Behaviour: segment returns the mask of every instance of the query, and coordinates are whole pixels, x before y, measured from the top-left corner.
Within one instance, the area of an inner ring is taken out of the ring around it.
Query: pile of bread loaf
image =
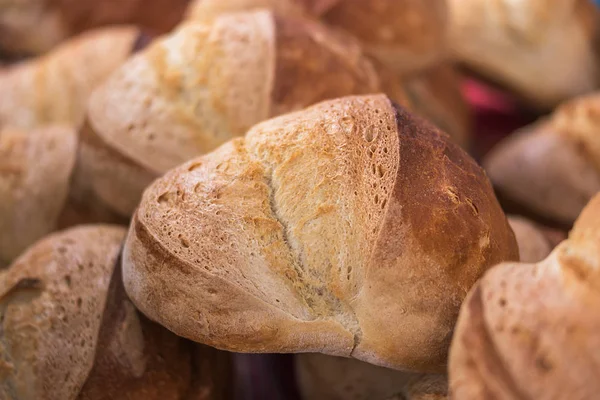
[[[333,400],[534,399],[596,399],[600,392],[600,213],[600,94],[600,14],[591,0],[0,0],[0,400],[199,400],[251,398],[238,383],[233,353],[293,353],[300,398]],[[510,135],[483,158],[471,151],[478,136],[462,88],[464,74],[488,81],[517,97],[520,105],[539,116],[539,121]]]

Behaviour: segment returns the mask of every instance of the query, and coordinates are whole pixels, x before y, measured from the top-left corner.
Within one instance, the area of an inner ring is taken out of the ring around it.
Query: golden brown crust
[[[299,354],[295,356],[296,362],[296,373],[302,398],[307,399],[354,400],[390,400],[396,397],[403,400],[438,399],[442,400],[447,398],[447,376],[439,374],[420,374],[398,371],[376,366],[353,359],[328,356],[321,354]]]
[[[111,274],[115,265],[125,231],[121,228],[98,226],[78,228],[50,236],[39,242],[25,253],[8,269],[0,273],[0,371],[3,383],[0,387],[0,397],[4,399],[74,399],[83,385],[92,367],[102,315]]]
[[[571,226],[585,205],[600,189],[600,164],[597,159],[600,154],[600,141],[596,133],[600,120],[598,116],[600,105],[597,94],[576,99],[559,107],[550,118],[542,120],[511,135],[490,152],[484,161],[484,165],[494,185],[505,197],[514,202],[522,204],[546,218]]]
[[[396,111],[387,96],[374,95],[330,101],[259,124],[243,138],[233,140],[213,152],[170,171],[148,188],[133,220],[124,252],[124,279],[127,292],[142,312],[180,335],[219,348],[245,352],[314,352],[358,358],[372,363],[401,369],[442,370],[449,337],[461,300],[475,279],[492,263],[517,258],[516,241],[483,173],[466,154],[430,125],[402,111]]]
[[[156,33],[165,33],[172,29],[181,19],[189,0],[104,0],[100,1],[86,0],[1,0],[0,4],[0,49],[8,53],[25,54],[42,54],[69,37],[91,29],[109,25],[134,24]]]
[[[64,208],[68,197],[70,179],[75,162],[77,143],[77,136],[74,129],[66,127],[50,127],[29,131],[10,129],[0,130],[0,263],[9,263],[30,245],[55,229],[61,212]]]
[[[367,50],[395,71],[403,75],[433,64],[445,55],[447,28],[447,9],[445,1],[435,0],[373,0],[367,1],[341,0],[325,12],[322,17],[327,23],[346,30],[359,39]]]
[[[548,0],[535,0],[520,2],[505,0],[492,1],[482,0],[451,0],[449,4],[451,19],[450,40],[454,51],[460,60],[478,73],[513,90],[532,106],[543,109],[550,109],[566,99],[594,90],[599,84],[598,29],[600,13],[591,0],[558,0],[549,5]],[[545,69],[543,74],[539,73],[541,65]]]
[[[446,51],[447,17],[447,8],[444,0],[372,0],[366,1],[344,0],[197,0],[189,6],[188,19],[205,21],[225,12],[255,10],[265,8],[271,9],[280,15],[294,16],[309,15],[320,19],[328,24],[346,31],[360,40],[366,51],[377,58],[397,74],[405,75],[434,64],[444,57]]]
[[[0,128],[8,126],[25,129],[29,129],[50,124],[63,124],[77,127],[82,121],[85,111],[87,100],[93,89],[107,78],[130,55],[133,44],[139,32],[134,27],[114,27],[91,32],[70,40],[47,55],[0,70]]]
[[[152,179],[181,163],[212,150],[231,138],[243,135],[252,125],[269,117],[301,108],[322,100],[350,94],[378,93],[389,81],[381,82],[374,67],[354,40],[343,34],[330,31],[318,23],[293,17],[276,17],[269,11],[253,12],[223,15],[204,23],[194,22],[183,26],[173,34],[155,42],[131,59],[90,97],[82,149],[82,169],[89,172],[89,182],[96,186],[97,194],[105,203],[123,215],[131,215],[145,186]],[[395,81],[391,88],[399,86]]]
[[[275,116],[302,108],[321,101],[351,94],[366,94],[380,91],[379,79],[373,66],[363,53],[358,43],[348,36],[330,30],[318,23],[291,17],[284,18],[275,16],[275,71],[270,115]]]
[[[140,315],[127,297],[123,287],[121,269],[114,268],[106,297],[106,303],[98,336],[97,345],[98,350],[90,374],[76,399],[81,400],[181,400],[188,391],[192,381],[191,356],[193,345]]]
[[[490,270],[471,292],[462,307],[450,355],[450,381],[452,396],[457,399],[485,398],[510,399],[571,398],[591,399],[596,397],[600,387],[595,377],[600,373],[600,361],[596,351],[599,341],[600,317],[591,311],[600,308],[600,255],[598,244],[600,237],[600,197],[596,196],[585,209],[567,240],[557,247],[548,258],[537,264],[504,263]]]

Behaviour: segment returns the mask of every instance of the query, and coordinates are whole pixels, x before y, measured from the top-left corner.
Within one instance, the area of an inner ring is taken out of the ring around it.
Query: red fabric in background
[[[463,93],[473,113],[472,154],[478,161],[496,144],[502,139],[518,129],[535,121],[540,116],[529,111],[523,107],[510,95],[474,79],[465,79],[463,86]]]

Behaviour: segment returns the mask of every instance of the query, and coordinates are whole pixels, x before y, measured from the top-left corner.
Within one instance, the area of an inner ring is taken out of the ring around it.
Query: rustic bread
[[[92,95],[82,136],[82,166],[98,197],[123,215],[130,216],[138,203],[144,188],[154,179],[171,168],[196,156],[212,150],[233,137],[242,135],[253,125],[270,117],[301,108],[323,100],[351,94],[367,94],[381,91],[383,83],[375,67],[362,52],[359,44],[346,35],[332,31],[318,23],[289,17],[279,17],[268,11],[222,15],[208,23],[193,23],[185,25],[168,37],[154,42],[141,53],[127,62]]]
[[[402,400],[417,400],[429,396],[430,400],[439,399],[447,399],[447,376],[439,374],[423,374],[403,372],[376,366],[353,359],[329,356],[316,353],[296,355],[296,373],[298,377],[299,388],[303,399],[339,400],[386,400],[396,395]]]
[[[533,263],[541,261],[547,257],[558,243],[564,238],[561,232],[543,227],[524,217],[512,215],[508,215],[508,221],[515,235],[519,249],[520,261],[522,262]]]
[[[463,296],[489,265],[518,258],[516,242],[485,175],[472,159],[432,125],[395,106],[384,94],[333,100],[256,125],[245,137],[232,140],[215,151],[172,170],[150,186],[134,216],[124,252],[123,267],[126,290],[140,311],[177,334],[218,348],[242,352],[314,352],[351,357],[390,368],[426,371],[444,371],[450,336]]]
[[[505,263],[491,269],[472,290],[463,304],[452,345],[449,368],[452,399],[488,399],[596,399],[600,390],[600,356],[598,349],[600,340],[600,196],[596,196],[582,213],[568,239],[556,248],[548,258],[538,264]]]
[[[376,0],[364,1],[342,0],[196,0],[189,6],[188,19],[205,21],[226,12],[271,8],[280,14],[313,16],[335,27],[342,29],[358,38],[366,50],[396,72],[405,75],[435,64],[444,57],[446,51],[447,21],[447,9],[445,0]]]
[[[125,229],[104,225],[80,227],[47,237],[32,247],[8,269],[0,273],[0,374],[3,383],[0,387],[0,398],[10,400],[68,400],[72,399],[89,400],[187,400],[198,399],[196,390],[205,394],[204,399],[220,399],[210,386],[198,386],[196,382],[209,382],[192,363],[193,345],[140,315],[127,298],[123,288],[120,268],[115,268],[125,233]],[[211,371],[205,369],[202,374],[210,375]],[[205,352],[217,353],[206,348]]]
[[[600,189],[600,136],[596,135],[600,124],[600,96],[596,94],[573,100],[559,107],[550,118],[542,120],[517,132],[502,142],[490,152],[484,161],[484,166],[491,180],[502,196],[514,203],[518,203],[549,220],[571,226],[585,205]]]
[[[0,129],[7,126],[29,129],[51,124],[61,124],[77,126],[83,119],[88,98],[94,88],[118,67],[131,53],[136,40],[140,35],[139,29],[131,27],[114,27],[100,30],[84,34],[65,43],[47,55],[0,69]]]
[[[588,92],[598,87],[600,81],[598,36],[599,12],[591,0],[531,0],[521,1],[499,0],[449,0],[451,48],[458,58],[478,73],[513,90],[533,106],[544,109],[553,107],[563,100]]]
[[[0,130],[0,264],[7,264],[20,254],[27,247],[53,230],[66,203],[68,195],[70,178],[75,161],[77,138],[75,129],[64,127],[50,127],[36,130],[31,132],[7,128]]]
[[[169,31],[181,20],[189,0],[74,0],[0,0],[0,51],[11,54],[39,54],[47,51],[69,37],[87,30],[105,25],[134,24],[155,33],[161,33]],[[102,52],[105,57],[111,52]]]

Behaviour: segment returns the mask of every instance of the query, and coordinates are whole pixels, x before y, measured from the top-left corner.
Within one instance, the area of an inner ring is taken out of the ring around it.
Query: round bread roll
[[[508,221],[515,234],[519,249],[520,259],[521,262],[533,263],[541,261],[549,255],[557,243],[554,243],[554,237],[548,234],[548,232],[533,222],[523,217],[519,216],[509,215]]]
[[[75,129],[64,127],[48,127],[29,132],[20,130],[7,128],[0,130],[0,265],[9,263],[30,245],[55,229],[60,215],[67,201],[71,174],[75,163],[77,137]]]
[[[562,243],[544,260],[536,264],[504,263],[492,268],[474,287],[463,304],[452,344],[449,367],[452,398],[457,400],[468,399],[596,399],[600,390],[600,356],[598,349],[600,342],[600,200],[597,194],[584,210],[566,241]]]
[[[594,90],[600,84],[598,34],[600,15],[592,0],[524,0],[520,1],[506,0],[449,0],[451,47],[458,58],[478,73],[513,90],[531,105],[541,109],[551,109],[563,100]]]
[[[212,150],[235,136],[241,136],[253,125],[268,118],[325,100],[351,94],[365,94],[380,92],[384,83],[376,68],[363,53],[358,43],[348,36],[334,32],[315,22],[286,17],[279,17],[268,11],[222,15],[208,23],[193,23],[185,25],[168,37],[154,42],[140,54],[132,58],[94,92],[89,103],[86,123],[82,131],[82,168],[93,186],[93,190],[102,201],[124,216],[130,216],[139,202],[144,188],[169,169],[194,157]],[[401,89],[389,84],[390,88],[398,93]]]
[[[502,196],[511,202],[521,205],[533,214],[569,227],[571,226],[589,200],[600,190],[600,136],[596,133],[600,127],[600,95],[595,94],[575,99],[562,105],[549,117],[519,131],[505,139],[490,152],[484,161],[484,166],[492,182]]]
[[[404,372],[380,367],[353,359],[329,356],[317,353],[296,355],[296,370],[302,399],[341,400],[391,400],[396,396],[403,400],[447,400],[447,376],[440,374],[423,374]]]
[[[192,20],[205,21],[226,12],[271,8],[279,14],[312,16],[318,18],[332,26],[342,29],[358,38],[367,52],[374,56],[395,72],[405,75],[435,64],[445,55],[447,30],[447,8],[445,0],[371,0],[367,1],[345,0],[195,0],[190,6],[187,17]]]
[[[0,0],[0,51],[10,54],[39,54],[47,51],[69,37],[89,29],[107,25],[134,24],[155,33],[161,33],[169,31],[181,20],[189,0],[46,0]],[[109,52],[101,53],[105,57]]]
[[[200,363],[193,367],[191,356],[193,345],[140,315],[127,298],[123,288],[120,268],[116,267],[125,230],[118,227],[100,225],[80,227],[49,236],[32,247],[5,271],[0,271],[0,375],[2,379],[0,398],[10,400],[72,400],[187,400],[198,399],[196,391],[202,392],[206,399],[221,399],[222,389],[203,386],[209,381],[201,375],[211,375],[210,368],[201,369]],[[205,352],[217,352],[206,348]]]
[[[61,124],[73,126],[79,126],[83,119],[88,99],[93,89],[107,78],[131,53],[141,33],[136,27],[113,27],[90,32],[68,41],[47,55],[0,69],[0,129],[7,126],[25,129],[41,127],[51,124]]]
[[[464,295],[487,268],[501,261],[518,259],[517,243],[484,173],[469,156],[432,125],[396,106],[384,94],[333,100],[259,124],[243,138],[234,139],[206,156],[185,163],[154,182],[146,191],[132,222],[123,258],[125,288],[133,301],[144,314],[181,336],[222,349],[241,352],[315,352],[350,357],[386,367],[422,371],[444,371],[451,333]]]

